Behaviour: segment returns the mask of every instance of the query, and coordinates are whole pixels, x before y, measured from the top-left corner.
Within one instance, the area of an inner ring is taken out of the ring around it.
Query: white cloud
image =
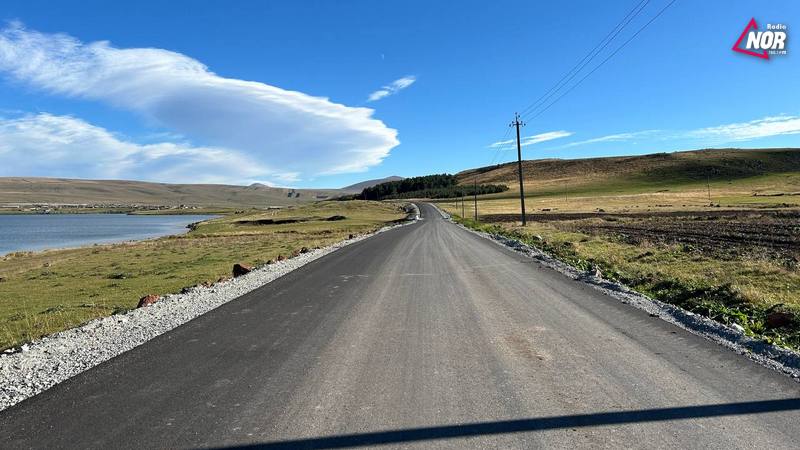
[[[748,122],[727,124],[713,127],[703,128],[691,131],[686,134],[686,137],[702,139],[718,142],[746,141],[760,138],[787,135],[800,134],[800,117],[794,116],[782,115],[753,120]]]
[[[408,76],[401,78],[394,81],[388,85],[384,86],[380,89],[371,93],[368,98],[368,102],[373,102],[394,94],[412,85],[416,80],[416,76]]]
[[[516,142],[516,141],[512,139],[510,140],[506,140],[498,141],[489,145],[489,148],[493,148],[506,147]]]
[[[18,24],[13,24],[0,31],[0,69],[15,79],[51,93],[100,101],[140,114],[151,123],[214,148],[232,149],[261,165],[283,173],[295,173],[300,177],[362,171],[381,162],[398,143],[396,131],[372,117],[373,109],[348,107],[329,100],[256,82],[217,76],[201,63],[182,54],[160,49],[144,48],[118,49],[104,41],[85,43],[65,34],[47,34],[28,30]],[[252,172],[252,166],[241,166],[242,178]],[[414,82],[413,77],[396,85],[397,90]]]
[[[609,135],[566,144],[562,147],[570,147],[588,144],[607,142],[616,142],[629,141],[635,139],[654,135],[660,132],[660,130],[646,130],[642,131],[623,133]]]
[[[765,117],[745,122],[728,124],[691,130],[676,131],[652,130],[647,130],[609,135],[566,144],[562,147],[564,148],[603,142],[618,142],[629,141],[640,138],[652,138],[662,141],[690,141],[699,146],[713,146],[733,142],[740,142],[775,136],[800,134],[800,117],[787,115]]]
[[[567,137],[572,135],[574,133],[561,130],[562,131],[555,131],[539,134],[532,136],[526,137],[521,140],[521,146],[526,146],[561,138]]]
[[[293,182],[293,174],[274,172],[246,155],[236,151],[213,147],[196,147],[183,143],[165,142],[141,145],[119,137],[102,128],[70,116],[57,116],[44,113],[13,118],[0,118],[0,176],[31,176],[72,177],[108,179],[129,178],[141,180],[166,182],[216,183],[253,182],[268,174],[274,181]]]
[[[530,136],[524,137],[520,139],[520,145],[523,147],[570,136],[574,133],[562,130],[558,131],[552,131]],[[516,140],[514,139],[499,141],[489,145],[489,148],[499,148],[501,149],[516,148]]]
[[[566,148],[608,142],[626,142],[642,139],[653,141],[685,141],[697,146],[712,146],[732,142],[746,141],[775,136],[800,134],[800,116],[781,115],[762,118],[740,123],[736,123],[683,131],[653,129],[607,135],[579,141],[568,143],[555,148]],[[523,138],[521,144],[523,146],[530,145],[572,135],[573,133],[561,130]],[[516,148],[516,139],[509,139],[492,143],[489,148],[507,149]]]

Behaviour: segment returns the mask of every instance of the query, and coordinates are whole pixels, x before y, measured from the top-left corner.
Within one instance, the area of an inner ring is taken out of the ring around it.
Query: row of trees
[[[475,186],[471,185],[458,185],[456,176],[448,174],[438,174],[425,176],[407,178],[402,180],[383,183],[365,189],[356,198],[367,200],[399,199],[408,198],[452,198],[467,195],[496,193],[505,191],[509,189],[506,185],[483,184]]]

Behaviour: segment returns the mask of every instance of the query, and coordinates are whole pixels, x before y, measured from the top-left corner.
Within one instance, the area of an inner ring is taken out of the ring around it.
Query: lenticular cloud
[[[0,70],[15,79],[50,93],[101,101],[139,114],[148,120],[208,146],[231,149],[269,168],[272,173],[288,173],[310,176],[361,171],[380,163],[398,143],[397,132],[372,116],[373,109],[350,107],[299,92],[286,90],[258,82],[219,77],[198,61],[176,52],[150,48],[119,49],[104,41],[84,43],[68,35],[42,33],[26,29],[17,23],[0,31]]]

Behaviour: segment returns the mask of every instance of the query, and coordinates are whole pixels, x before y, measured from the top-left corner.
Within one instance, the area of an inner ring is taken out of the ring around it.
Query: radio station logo
[[[767,23],[765,30],[759,30],[756,20],[753,17],[742,32],[732,49],[737,52],[764,59],[768,59],[772,56],[777,55],[786,55],[787,27],[785,24],[777,24]]]

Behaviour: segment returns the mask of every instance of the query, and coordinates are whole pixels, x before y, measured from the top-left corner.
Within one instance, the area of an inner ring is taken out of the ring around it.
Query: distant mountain
[[[271,187],[258,183],[248,186],[205,184],[173,184],[118,180],[91,180],[29,177],[0,177],[0,204],[29,204],[34,203],[107,205],[111,204],[130,205],[152,205],[175,206],[179,205],[217,207],[249,207],[282,206],[336,197],[346,193],[340,189],[300,189]]]
[[[353,193],[360,193],[363,189],[387,182],[403,180],[405,178],[398,176],[390,176],[385,178],[368,180],[345,187],[340,190]]]

